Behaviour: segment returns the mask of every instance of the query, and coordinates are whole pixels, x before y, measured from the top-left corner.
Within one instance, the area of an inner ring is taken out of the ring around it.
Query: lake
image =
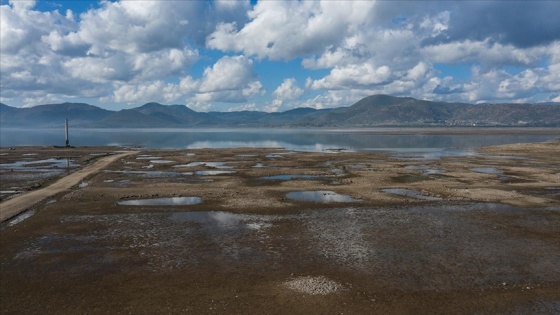
[[[377,151],[417,153],[446,152],[452,155],[456,151],[463,151],[483,146],[525,142],[539,142],[560,137],[560,129],[509,129],[505,128],[483,129],[444,129],[392,128],[352,129],[74,129],[70,128],[70,144],[76,146],[140,146],[149,149],[179,149],[256,147],[281,148],[298,151],[324,151],[330,149],[343,149],[355,151]],[[0,145],[4,147],[9,146],[40,146],[63,145],[65,140],[64,129],[33,129],[1,128],[0,133]]]

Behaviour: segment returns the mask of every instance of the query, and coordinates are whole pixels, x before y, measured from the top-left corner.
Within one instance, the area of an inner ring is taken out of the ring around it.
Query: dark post
[[[70,146],[69,143],[68,125],[68,119],[66,119],[65,122],[65,129],[66,139],[65,143],[66,147],[69,147]]]

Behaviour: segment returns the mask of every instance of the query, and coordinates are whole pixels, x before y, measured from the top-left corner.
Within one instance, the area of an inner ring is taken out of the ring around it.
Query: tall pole
[[[68,119],[65,119],[65,128],[66,142],[65,140],[66,147],[69,147],[69,140],[68,123]]]

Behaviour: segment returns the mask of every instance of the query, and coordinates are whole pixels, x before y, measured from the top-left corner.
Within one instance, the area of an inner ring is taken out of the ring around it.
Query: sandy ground
[[[560,312],[560,185],[559,140],[542,143],[505,145],[478,149],[477,153],[429,159],[419,156],[345,152],[290,152],[274,149],[251,149],[147,150],[118,159],[66,191],[40,202],[26,213],[4,223],[0,232],[0,310],[4,313],[123,313],[146,314],[207,313],[292,313],[329,314],[355,313],[506,314],[555,314]],[[30,147],[0,150],[0,161],[5,164],[18,160],[23,155],[37,159],[66,155],[83,165],[100,158],[92,152],[113,153],[119,148],[78,148],[63,152]],[[53,178],[28,177],[26,170],[2,171],[2,189],[24,190],[51,183]],[[191,205],[125,206],[117,203],[144,199],[199,197],[203,202]],[[291,200],[288,194],[299,191],[318,191],[314,197],[336,199],[338,194],[353,197],[351,202],[319,202]],[[16,197],[7,196],[0,206]]]

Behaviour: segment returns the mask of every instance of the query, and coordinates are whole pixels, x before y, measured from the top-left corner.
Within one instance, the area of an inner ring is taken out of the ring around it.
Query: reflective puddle
[[[474,172],[486,174],[503,174],[503,171],[497,169],[492,167],[483,167],[481,168],[471,168],[470,170]]]
[[[173,166],[174,167],[178,168],[183,167],[194,167],[203,166],[211,168],[222,169],[230,169],[234,167],[225,165],[225,162],[190,162],[192,163],[185,164],[181,164]]]
[[[194,174],[191,172],[177,172],[155,171],[130,171],[126,170],[116,171],[106,170],[103,172],[110,173],[117,173],[131,175],[137,175],[150,178],[167,177],[189,176]]]
[[[367,167],[365,164],[352,164],[345,166],[350,169],[363,169]]]
[[[284,158],[284,156],[277,154],[266,154],[265,157],[269,159],[277,159]]]
[[[221,211],[214,212],[204,211],[202,212],[175,212],[170,215],[169,219],[176,222],[188,222],[203,223],[207,224],[212,223],[225,227],[234,227],[238,225],[241,220],[242,216],[237,214],[226,212],[219,212]]]
[[[198,197],[171,197],[169,198],[161,198],[145,199],[129,200],[119,201],[117,205],[136,206],[168,206],[189,205],[193,205],[202,203],[202,199]]]
[[[429,168],[428,166],[424,165],[409,165],[405,167],[406,169],[415,170],[428,170]]]
[[[195,170],[194,175],[201,176],[208,176],[221,175],[232,174],[237,172],[235,171],[215,170],[207,170],[205,171],[196,171]]]
[[[19,161],[11,163],[0,164],[0,168],[22,169],[25,168],[27,169],[32,168],[53,168],[76,167],[80,166],[72,160],[66,159],[61,159],[51,158],[49,159],[38,160],[32,161]]]
[[[426,165],[410,165],[405,167],[407,169],[414,170],[418,170],[423,171],[423,174],[426,175],[442,174],[446,172],[445,170],[441,169],[433,169]]]
[[[393,188],[389,189],[383,189],[382,191],[386,193],[402,196],[423,200],[431,200],[433,201],[438,200],[442,200],[442,198],[423,195],[421,192],[414,190],[410,189],[396,188]]]
[[[161,157],[149,155],[140,155],[135,158],[138,160],[152,160],[161,159]]]
[[[435,148],[403,148],[401,149],[386,149],[372,150],[374,151],[397,152],[397,154],[392,156],[399,159],[413,160],[417,161],[430,160],[436,160],[440,159],[444,157],[453,157],[476,156],[480,155],[474,150],[468,149],[457,149]]]
[[[442,174],[446,173],[446,171],[442,169],[427,169],[429,170],[425,170],[424,173],[426,175],[433,175]]]
[[[282,175],[277,175],[260,177],[259,179],[263,180],[276,181],[284,181],[297,179],[318,180],[328,178],[326,177],[330,177],[326,175],[315,175],[295,174],[286,174]]]
[[[0,194],[17,194],[22,192],[23,191],[13,190],[2,190],[4,191],[0,191]]]
[[[159,164],[168,164],[173,163],[176,161],[168,160],[150,160],[150,163]]]
[[[36,210],[28,210],[30,211],[26,211],[18,215],[9,221],[8,224],[9,226],[13,226],[17,224],[22,222],[32,216],[36,213]]]
[[[290,192],[285,196],[289,199],[297,201],[329,203],[330,202],[361,202],[361,200],[352,197],[348,195],[342,195],[332,191],[293,191],[295,192]]]

